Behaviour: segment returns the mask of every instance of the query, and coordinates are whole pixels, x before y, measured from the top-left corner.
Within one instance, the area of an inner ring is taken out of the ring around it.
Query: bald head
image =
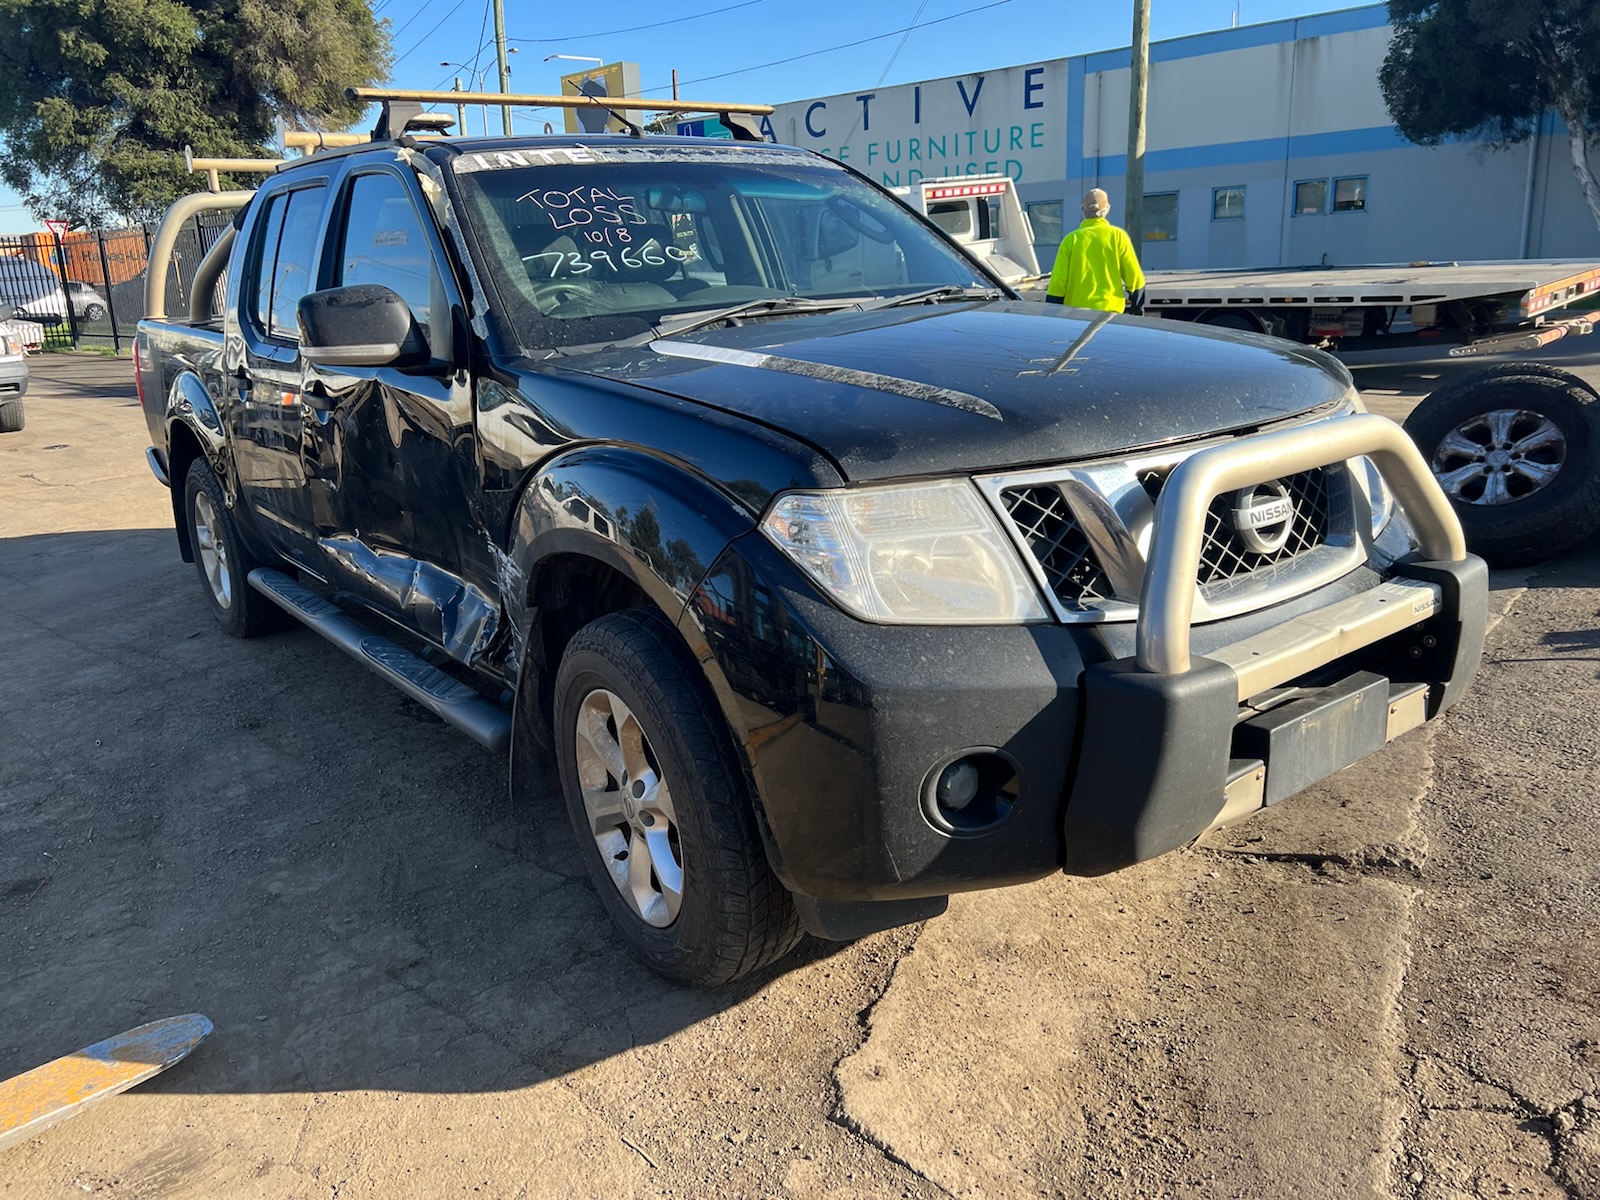
[[[1087,217],[1105,218],[1110,210],[1109,197],[1103,189],[1093,188],[1085,195],[1082,205],[1083,214]]]

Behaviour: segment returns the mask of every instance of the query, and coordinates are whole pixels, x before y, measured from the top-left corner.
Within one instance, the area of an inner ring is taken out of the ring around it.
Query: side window
[[[967,200],[944,201],[927,205],[927,217],[936,225],[957,240],[969,240],[973,231],[972,210]]]
[[[1328,183],[1326,179],[1300,181],[1295,184],[1293,216],[1322,215],[1326,210],[1327,205]]]
[[[287,197],[283,192],[270,197],[262,223],[253,270],[253,281],[245,286],[255,295],[253,310],[256,326],[263,333],[269,328],[272,306],[272,284],[278,247]]]
[[[980,213],[980,239],[998,238],[1003,236],[1001,200],[998,196],[990,196],[985,201]]]
[[[1339,178],[1334,181],[1333,212],[1354,212],[1365,211],[1367,207],[1368,176]]]
[[[313,258],[320,229],[325,187],[318,186],[296,190],[288,194],[272,277],[272,297],[267,332],[274,337],[297,342],[299,338],[296,311],[299,299],[316,288],[316,264]]]
[[[1064,201],[1030,201],[1026,206],[1026,211],[1033,230],[1034,239],[1037,244],[1052,246],[1058,245],[1064,236]]]
[[[1245,188],[1241,186],[1213,189],[1213,219],[1218,221],[1243,219],[1245,214]]]
[[[387,172],[357,176],[351,188],[334,285],[377,284],[390,288],[406,301],[420,327],[428,334],[434,296],[441,286],[431,248],[409,195],[400,180]]]
[[[1178,239],[1178,193],[1159,193],[1143,195],[1143,241],[1169,241]]]

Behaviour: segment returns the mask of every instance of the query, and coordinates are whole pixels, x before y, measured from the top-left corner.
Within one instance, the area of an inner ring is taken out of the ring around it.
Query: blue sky
[[[794,0],[683,0],[670,7],[653,0],[615,0],[610,4],[537,4],[506,0],[506,31],[511,47],[512,91],[555,93],[560,74],[583,67],[581,63],[542,60],[546,54],[561,53],[639,62],[645,95],[668,95],[672,69],[678,69],[685,98],[772,103],[1116,48],[1130,42],[1132,0]],[[495,87],[493,47],[487,0],[373,0],[379,17],[390,21],[396,60],[391,81],[398,87],[448,88],[453,76],[488,67],[487,86]],[[1238,9],[1244,25],[1356,6],[1313,0],[1152,0],[1152,38],[1157,40],[1228,27]],[[38,228],[16,196],[0,187],[0,234]],[[518,132],[539,132],[552,113],[520,113],[515,123]],[[478,117],[469,110],[468,123],[476,130]]]

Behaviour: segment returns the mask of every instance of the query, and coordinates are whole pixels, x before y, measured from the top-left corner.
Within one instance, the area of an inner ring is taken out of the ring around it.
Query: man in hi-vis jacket
[[[1143,310],[1145,278],[1127,233],[1105,220],[1110,206],[1106,192],[1096,187],[1086,194],[1082,207],[1085,220],[1062,240],[1047,289],[1046,302],[1102,311],[1139,313]]]

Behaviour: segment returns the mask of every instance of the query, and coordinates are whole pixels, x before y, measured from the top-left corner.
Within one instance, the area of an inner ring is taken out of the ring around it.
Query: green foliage
[[[1600,4],[1593,0],[1389,0],[1388,8],[1395,35],[1378,78],[1386,103],[1403,137],[1422,145],[1436,145],[1453,136],[1481,136],[1502,147],[1525,140],[1535,132],[1540,114],[1554,107],[1586,137],[1600,126],[1600,56],[1592,52],[1600,32]]]
[[[207,158],[269,155],[276,116],[302,128],[346,127],[361,111],[343,99],[343,87],[372,85],[386,77],[389,58],[388,24],[375,20],[367,0],[0,0],[0,177],[22,194],[35,214],[94,225],[113,217],[147,220],[197,184],[180,159],[185,144]]]

